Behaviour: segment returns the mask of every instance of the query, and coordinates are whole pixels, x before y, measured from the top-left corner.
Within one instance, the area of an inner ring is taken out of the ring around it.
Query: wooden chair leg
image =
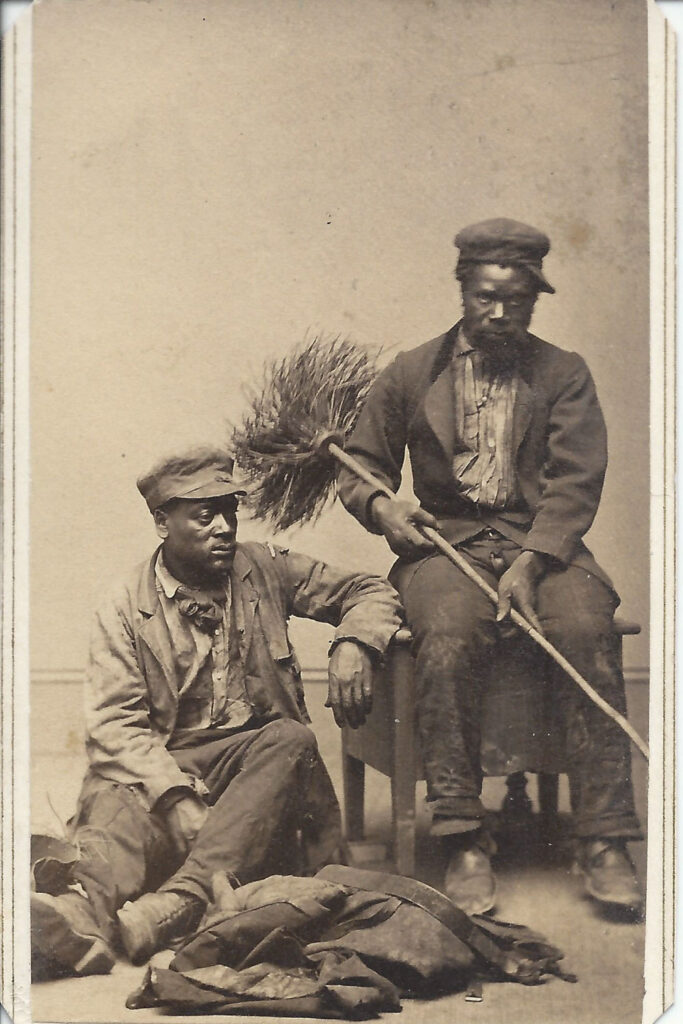
[[[394,835],[394,852],[397,871],[401,874],[413,875],[415,870],[415,792],[416,772],[415,725],[412,660],[409,650],[399,652],[395,660],[394,683],[394,696],[393,773],[391,782]]]
[[[394,857],[397,873],[412,876],[415,870],[415,779],[411,780],[409,785],[404,781],[392,777],[391,784],[393,820],[394,824]]]
[[[527,778],[525,772],[514,772],[507,776],[506,781],[507,791],[502,804],[501,810],[506,817],[513,819],[521,819],[528,818],[532,812],[532,805],[527,793]]]
[[[557,774],[547,773],[538,773],[538,790],[539,808],[541,816],[546,819],[556,817],[558,813],[558,800],[559,778]]]
[[[346,838],[350,841],[361,841],[364,836],[364,800],[365,766],[364,762],[348,754],[342,738],[342,774],[344,805],[344,821]]]

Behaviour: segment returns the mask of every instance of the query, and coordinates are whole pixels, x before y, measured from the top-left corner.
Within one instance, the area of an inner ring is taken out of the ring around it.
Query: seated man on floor
[[[87,750],[90,763],[70,830],[79,855],[71,887],[60,895],[32,894],[32,945],[34,956],[68,974],[108,973],[118,941],[136,964],[196,928],[211,898],[212,878],[221,871],[238,885],[278,872],[309,873],[339,858],[342,843],[339,807],[309,723],[298,665],[286,631],[290,614],[332,623],[336,630],[330,653],[328,702],[338,723],[362,724],[371,704],[372,667],[401,623],[396,591],[378,576],[340,571],[311,558],[261,543],[236,544],[238,496],[244,493],[233,477],[233,461],[222,451],[204,447],[162,461],[137,482],[163,543],[102,604],[95,618],[86,683]]]

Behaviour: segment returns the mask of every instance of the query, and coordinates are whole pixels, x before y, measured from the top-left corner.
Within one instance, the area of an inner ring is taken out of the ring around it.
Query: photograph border
[[[29,731],[29,473],[30,121],[32,60],[31,11],[26,11],[3,39],[2,82],[2,273],[0,305],[2,324],[2,408],[0,427],[3,465],[2,526],[3,579],[1,620],[2,690],[0,697],[1,766],[0,894],[3,905],[0,959],[0,995],[8,1014],[18,1024],[30,1020],[30,949],[28,923],[30,820],[28,785],[30,766]],[[676,610],[675,555],[676,282],[675,278],[676,152],[676,38],[656,5],[650,0],[649,20],[650,232],[650,320],[651,473],[650,484],[651,550],[658,555],[651,559],[650,744],[652,753],[648,793],[648,903],[645,962],[647,984],[642,1019],[655,1020],[672,1001],[674,981],[676,803],[675,748],[675,658],[674,635]]]

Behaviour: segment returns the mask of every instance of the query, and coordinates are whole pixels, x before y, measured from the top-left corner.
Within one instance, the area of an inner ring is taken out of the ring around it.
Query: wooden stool
[[[346,836],[351,842],[364,838],[364,799],[365,765],[369,765],[391,779],[394,857],[398,873],[412,875],[415,867],[415,785],[424,775],[415,721],[413,663],[410,651],[411,634],[402,628],[393,639],[384,667],[375,678],[373,709],[365,724],[357,729],[342,728],[342,762]],[[494,672],[483,703],[482,732],[482,766],[485,776],[507,776],[508,790],[504,803],[508,809],[528,806],[525,771],[537,772],[541,816],[548,818],[557,813],[558,775],[567,769],[562,725],[549,685],[538,675],[539,651],[530,644],[520,644],[517,637],[513,657],[506,657],[507,640],[501,642],[501,671]],[[621,660],[623,636],[640,633],[640,625],[615,617],[614,628],[619,641],[619,656]]]

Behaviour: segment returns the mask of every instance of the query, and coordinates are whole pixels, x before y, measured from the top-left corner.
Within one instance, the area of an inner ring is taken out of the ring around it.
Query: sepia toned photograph
[[[3,615],[3,1004],[13,1021],[46,1024],[218,1020],[382,1020],[399,1011],[406,1024],[631,1024],[655,1020],[672,1001],[673,857],[673,434],[673,40],[653,0],[53,0],[36,0],[3,38],[3,283],[5,611]]]

